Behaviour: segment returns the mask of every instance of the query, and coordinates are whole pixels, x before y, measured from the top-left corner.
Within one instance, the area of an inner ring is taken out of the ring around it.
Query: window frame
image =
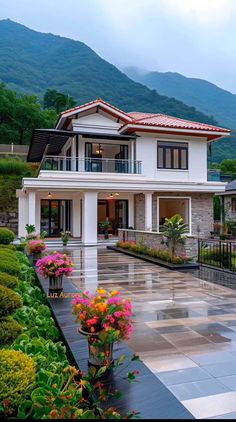
[[[159,217],[160,219],[160,201],[161,199],[165,199],[188,200],[188,207],[189,231],[189,232],[185,234],[188,236],[192,236],[192,197],[190,196],[171,196],[168,195],[164,196],[157,196],[157,232],[158,234],[162,234],[162,232],[160,230]]]
[[[187,142],[176,142],[161,140],[159,140],[161,139],[157,140],[157,169],[159,170],[163,170],[188,171],[189,169],[189,143]],[[186,167],[182,167],[182,156],[181,152],[186,150]],[[178,167],[174,167],[174,151],[177,150],[178,152]],[[167,167],[166,164],[167,151],[170,151],[170,167]],[[162,151],[162,156],[163,166],[159,166],[159,149],[163,150]]]
[[[231,200],[231,209],[233,213],[236,213],[236,197],[232,197]]]

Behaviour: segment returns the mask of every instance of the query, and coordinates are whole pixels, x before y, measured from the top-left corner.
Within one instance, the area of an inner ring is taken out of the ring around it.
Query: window
[[[232,198],[232,212],[236,212],[236,197],[234,198]]]
[[[176,143],[157,141],[157,168],[169,169],[186,170],[188,169],[188,143]]]
[[[160,233],[163,229],[163,225],[165,222],[165,218],[170,218],[174,215],[179,213],[182,217],[184,221],[184,223],[190,226],[190,199],[181,197],[176,198],[164,197],[159,197],[158,214],[157,219],[158,217],[158,226]]]

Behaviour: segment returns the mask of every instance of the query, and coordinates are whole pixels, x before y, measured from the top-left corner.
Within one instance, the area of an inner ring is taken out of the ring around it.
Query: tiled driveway
[[[94,291],[99,285],[111,290],[115,288],[132,299],[134,310],[135,331],[129,344],[133,351],[139,354],[144,362],[188,409],[197,418],[236,418],[236,291],[211,283],[196,278],[190,274],[173,271],[103,248],[87,247],[71,251],[75,265],[75,269],[71,280],[75,285],[83,290],[88,289]]]

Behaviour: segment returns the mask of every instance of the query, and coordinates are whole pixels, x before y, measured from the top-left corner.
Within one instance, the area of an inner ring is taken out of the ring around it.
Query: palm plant
[[[168,219],[166,218],[164,223],[163,228],[162,234],[167,238],[167,242],[166,242],[170,250],[172,260],[173,260],[176,254],[176,249],[178,244],[183,244],[187,236],[186,235],[189,231],[188,225],[184,223],[184,221],[181,215],[177,214]]]

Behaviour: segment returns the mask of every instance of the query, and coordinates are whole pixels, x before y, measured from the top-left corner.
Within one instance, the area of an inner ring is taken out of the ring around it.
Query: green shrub
[[[15,292],[13,290],[1,285],[0,286],[0,317],[3,317],[9,314],[10,314],[23,305],[21,297]]]
[[[23,327],[15,320],[11,317],[9,316],[4,318],[0,318],[0,346],[5,346],[3,345],[11,344],[23,331]]]
[[[4,257],[6,258],[4,260],[0,258],[0,272],[5,272],[11,275],[16,276],[18,275],[20,271],[20,267],[18,262],[17,261],[13,261],[12,259]]]
[[[15,251],[17,250],[15,245],[9,244],[10,245],[1,244],[0,246],[0,250],[6,250]]]
[[[0,159],[0,175],[17,175],[28,176],[32,176],[33,172],[31,168],[28,163],[19,159],[9,158],[3,158],[5,159]]]
[[[9,404],[11,408],[12,407],[18,406],[24,401],[28,398],[32,390],[35,386],[36,372],[36,365],[33,359],[28,356],[24,353],[20,351],[10,350],[0,350],[0,403],[6,400],[10,402]]]
[[[21,242],[23,243],[18,244],[15,246],[17,251],[24,252],[25,250],[25,249],[27,242],[23,242],[25,243]]]
[[[17,287],[18,283],[18,278],[16,277],[3,272],[0,272],[0,285],[2,285],[6,287],[11,289],[15,289]]]
[[[0,244],[4,244],[8,245],[9,244],[15,239],[15,235],[13,231],[12,231],[7,228],[0,228]]]
[[[14,260],[17,259],[16,256],[16,251],[11,250],[6,248],[1,248],[1,244],[0,247],[0,260],[2,256],[4,259],[4,257],[9,258]]]

